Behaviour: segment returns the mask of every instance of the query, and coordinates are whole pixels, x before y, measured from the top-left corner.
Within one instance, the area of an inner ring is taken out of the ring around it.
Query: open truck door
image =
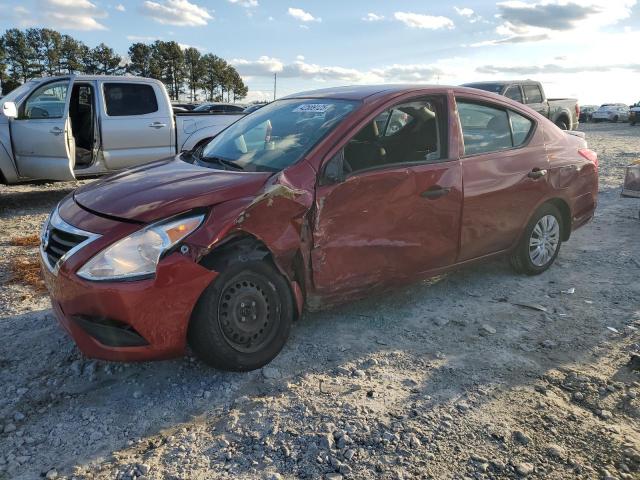
[[[43,84],[31,93],[21,104],[17,110],[17,115],[10,120],[10,130],[14,154],[20,175],[28,178],[66,181],[75,179],[74,171],[75,161],[75,141],[72,134],[69,113],[69,106],[72,87],[70,79],[62,79]]]

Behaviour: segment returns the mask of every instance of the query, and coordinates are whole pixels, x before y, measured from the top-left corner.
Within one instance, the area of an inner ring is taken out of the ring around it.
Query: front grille
[[[44,250],[48,261],[51,266],[57,265],[58,261],[71,250],[89,238],[90,237],[86,236],[64,231],[54,227],[49,228],[49,235],[48,242]]]
[[[78,250],[94,240],[100,237],[100,235],[79,229],[65,222],[60,216],[56,207],[52,213],[42,232],[40,251],[44,261],[51,271],[56,274],[61,264]]]

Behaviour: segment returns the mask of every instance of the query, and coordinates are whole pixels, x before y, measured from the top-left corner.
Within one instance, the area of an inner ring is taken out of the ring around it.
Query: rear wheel
[[[619,117],[617,115],[613,117],[612,121],[613,123],[617,123],[619,121]]]
[[[566,120],[562,119],[558,119],[560,120],[557,120],[556,125],[562,130],[568,130],[568,126]]]
[[[293,301],[289,287],[284,277],[265,261],[247,261],[229,265],[203,293],[193,312],[188,333],[189,344],[199,358],[210,365],[223,370],[238,371],[247,371],[259,368],[270,362],[282,349],[288,338],[293,318]]]
[[[554,262],[560,250],[563,231],[562,217],[558,209],[550,204],[546,204],[539,208],[530,221],[518,245],[511,255],[510,262],[513,268],[519,273],[524,273],[528,275],[537,275],[548,269]]]

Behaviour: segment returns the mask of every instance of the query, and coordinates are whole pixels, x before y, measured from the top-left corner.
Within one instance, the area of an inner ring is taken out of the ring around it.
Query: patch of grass
[[[39,236],[37,234],[27,235],[28,236],[18,237],[12,238],[9,243],[9,244],[13,246],[24,247],[38,247],[40,242]]]
[[[9,262],[9,269],[11,276],[9,283],[19,283],[33,287],[36,293],[46,293],[46,288],[41,273],[41,268],[37,257],[33,257],[22,255],[17,255],[19,256],[12,257]]]

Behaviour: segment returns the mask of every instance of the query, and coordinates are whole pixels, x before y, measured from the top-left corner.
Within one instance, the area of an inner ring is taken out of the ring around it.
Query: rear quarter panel
[[[587,142],[583,139],[566,133],[551,125],[545,125],[544,129],[546,149],[549,160],[549,182],[552,195],[565,201],[570,208],[572,220],[572,230],[582,225],[592,217],[597,205],[598,177],[595,165],[580,155],[577,150],[587,147]]]

